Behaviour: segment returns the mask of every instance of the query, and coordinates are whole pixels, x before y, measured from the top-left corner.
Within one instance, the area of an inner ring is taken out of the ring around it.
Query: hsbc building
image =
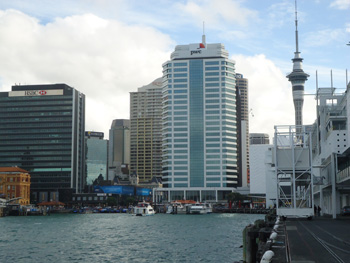
[[[31,178],[31,202],[40,202],[53,200],[66,201],[71,200],[71,193],[80,193],[84,185],[84,141],[85,119],[85,95],[65,84],[53,84],[51,85],[24,85],[12,86],[12,90],[8,92],[0,92],[0,167],[8,167],[17,166],[30,172]]]

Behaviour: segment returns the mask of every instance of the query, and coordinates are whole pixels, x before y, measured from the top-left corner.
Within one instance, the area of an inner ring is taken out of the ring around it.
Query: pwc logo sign
[[[206,49],[205,45],[202,43],[198,44],[194,44],[190,45],[190,53],[191,55],[196,54],[200,54],[202,53],[202,49]]]

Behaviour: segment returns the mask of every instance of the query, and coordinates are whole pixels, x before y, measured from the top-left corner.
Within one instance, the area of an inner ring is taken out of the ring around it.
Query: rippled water
[[[63,215],[14,217],[0,218],[0,262],[121,262],[232,262],[242,259],[242,231],[245,226],[264,216],[262,215],[226,214],[194,215],[175,215],[159,214],[148,217],[137,217],[126,214],[67,214]]]

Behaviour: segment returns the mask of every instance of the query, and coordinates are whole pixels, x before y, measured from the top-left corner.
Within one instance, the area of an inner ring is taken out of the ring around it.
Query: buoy
[[[274,255],[274,252],[270,250],[267,250],[264,254],[260,262],[261,263],[267,263],[271,262],[272,259]]]

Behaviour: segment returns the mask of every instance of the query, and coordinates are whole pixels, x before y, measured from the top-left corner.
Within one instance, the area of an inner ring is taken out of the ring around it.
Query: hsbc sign
[[[27,90],[23,91],[13,91],[9,92],[9,97],[27,96],[48,96],[63,95],[63,90]]]

